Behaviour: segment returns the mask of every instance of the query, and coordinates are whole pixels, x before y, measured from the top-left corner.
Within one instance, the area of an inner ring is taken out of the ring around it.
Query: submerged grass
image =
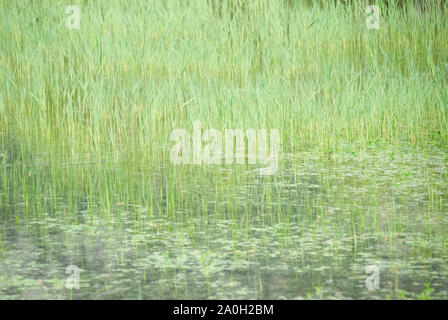
[[[365,8],[361,2],[345,5],[331,0],[313,4],[258,0],[218,6],[202,1],[93,1],[41,1],[0,1],[0,221],[0,251],[4,271],[0,279],[0,297],[39,297],[39,288],[46,287],[44,297],[178,298],[183,297],[213,298],[420,297],[446,298],[447,270],[446,266],[448,99],[448,26],[445,13],[435,6],[423,10],[381,4],[380,30],[367,30]],[[278,129],[281,139],[281,162],[278,176],[260,177],[250,165],[175,166],[169,160],[171,130],[181,128],[192,131],[193,121],[201,121],[204,128]],[[88,271],[81,291],[67,293],[59,283],[66,265],[73,263]],[[375,295],[365,290],[365,265],[382,261],[386,285]],[[81,8],[80,30],[67,30],[65,7],[75,4]],[[36,263],[17,275],[17,271],[29,258]],[[92,262],[89,255],[100,252],[103,256]]]

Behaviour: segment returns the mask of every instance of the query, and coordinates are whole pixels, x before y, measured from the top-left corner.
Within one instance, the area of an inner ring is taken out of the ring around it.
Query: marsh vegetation
[[[364,2],[346,4],[336,1],[302,2],[257,0],[216,7],[211,1],[14,1],[0,0],[0,299],[87,299],[91,298],[138,299],[192,298],[203,299],[242,299],[448,298],[447,216],[448,202],[448,25],[445,13],[436,5],[417,11],[412,3],[397,6],[377,1],[381,11],[379,30],[367,30]],[[257,171],[262,165],[239,164],[229,165],[175,165],[170,161],[171,131],[182,128],[192,133],[194,121],[201,121],[202,128],[278,130],[281,144],[277,174],[264,176]],[[80,29],[68,30],[65,25],[67,5],[78,5],[81,9]],[[379,290],[366,289],[366,266],[378,265],[381,279]],[[65,288],[67,265],[80,267],[80,290]]]

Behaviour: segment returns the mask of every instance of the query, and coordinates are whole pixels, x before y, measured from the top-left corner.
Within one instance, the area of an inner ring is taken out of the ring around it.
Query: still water
[[[277,176],[261,177],[256,171],[235,167],[209,168],[207,178],[186,177],[183,190],[171,187],[169,194],[189,194],[191,201],[175,204],[172,214],[163,214],[164,209],[154,210],[149,203],[113,203],[107,213],[92,198],[79,199],[74,206],[68,206],[66,198],[51,202],[53,207],[45,206],[39,216],[23,214],[24,202],[6,203],[5,196],[11,186],[7,184],[0,189],[2,196],[0,235],[0,299],[363,299],[448,298],[447,218],[448,198],[447,157],[436,149],[423,157],[413,153],[403,153],[399,157],[387,151],[354,156],[347,155],[336,161],[324,161],[310,154],[283,160]],[[228,188],[217,189],[217,182],[230,179]],[[163,173],[153,172],[160,182],[164,180]],[[170,206],[169,195],[165,194],[164,206]],[[375,286],[368,288],[369,278]],[[369,268],[379,272],[366,273]],[[77,217],[75,222],[66,216]]]

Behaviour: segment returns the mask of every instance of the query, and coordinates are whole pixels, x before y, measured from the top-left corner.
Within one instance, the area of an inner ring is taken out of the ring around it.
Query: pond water
[[[164,192],[163,208],[154,209],[147,201],[128,203],[112,203],[107,213],[93,198],[77,199],[74,207],[64,198],[50,201],[43,205],[39,215],[26,215],[26,199],[6,202],[6,195],[12,188],[8,180],[0,189],[2,197],[0,235],[0,299],[355,299],[448,298],[448,262],[446,236],[448,198],[447,157],[442,151],[435,150],[422,156],[411,152],[398,155],[385,151],[323,161],[309,153],[283,160],[278,175],[263,177],[253,170],[236,166],[200,168],[195,173],[203,171],[199,180],[184,172],[182,189],[175,184]],[[370,275],[365,271],[370,265],[377,269],[377,289],[368,290],[366,281]],[[72,265],[79,269],[79,290],[67,279],[72,273],[66,273],[67,267]],[[31,205],[47,195],[32,194]],[[156,181],[164,181],[164,173],[153,172]],[[171,206],[171,199],[185,199]],[[4,161],[2,167],[15,166]]]

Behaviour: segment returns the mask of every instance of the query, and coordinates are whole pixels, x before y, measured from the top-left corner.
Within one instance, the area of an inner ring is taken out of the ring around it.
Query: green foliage
[[[430,283],[426,283],[424,284],[425,288],[420,294],[418,297],[419,300],[429,300],[433,299],[432,295],[431,295],[433,292],[435,290],[430,287]]]
[[[380,30],[366,29],[365,2],[240,0],[224,1],[151,1],[98,0],[92,1],[0,0],[0,208],[2,269],[20,275],[0,274],[0,298],[26,296],[33,287],[32,296],[45,297],[76,297],[77,291],[65,293],[62,280],[66,274],[52,273],[59,262],[81,256],[89,271],[92,294],[103,297],[110,287],[121,291],[138,272],[145,271],[145,283],[138,283],[138,297],[171,298],[190,296],[190,278],[199,283],[192,289],[197,297],[279,297],[274,288],[284,288],[291,283],[302,292],[284,292],[285,297],[313,298],[382,295],[386,293],[362,291],[366,260],[386,255],[399,271],[404,258],[410,267],[414,259],[438,259],[446,249],[446,212],[448,117],[448,25],[442,11],[435,7],[419,11],[412,5],[401,7],[381,2]],[[191,131],[194,120],[207,128],[278,129],[281,140],[282,167],[276,177],[259,177],[253,167],[195,166],[174,166],[169,159],[171,130],[181,128]],[[105,265],[118,274],[100,274],[85,261],[94,257],[97,243],[105,240]],[[79,5],[81,12],[80,30],[68,30],[65,25],[67,5]],[[25,235],[20,234],[21,248],[11,247],[7,235],[37,232],[38,251]],[[428,285],[419,297],[440,297]],[[28,276],[37,270],[44,270],[45,281]],[[400,272],[411,279],[416,272],[412,267]],[[135,274],[129,275],[128,264],[135,266]],[[324,281],[333,276],[334,288]],[[173,285],[175,290],[168,292],[165,285]]]

